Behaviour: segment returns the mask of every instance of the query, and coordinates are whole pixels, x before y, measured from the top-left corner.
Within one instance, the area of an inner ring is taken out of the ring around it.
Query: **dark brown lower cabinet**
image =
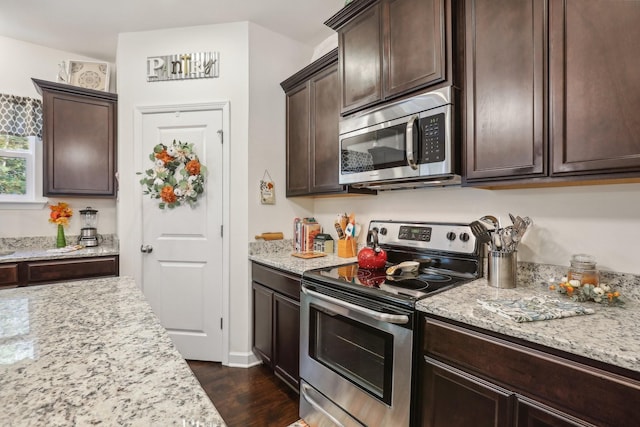
[[[0,288],[15,287],[19,285],[19,263],[8,263],[6,264],[0,264]]]
[[[42,284],[102,277],[114,277],[119,275],[119,256],[102,256],[96,257],[30,261],[24,261],[13,263],[0,264],[0,289],[21,286]]]
[[[275,374],[296,391],[299,387],[299,357],[300,309],[299,294],[301,277],[253,262],[252,267],[253,335],[252,346],[254,352]]]
[[[252,283],[253,317],[253,350],[262,360],[265,365],[272,366],[273,352],[273,327],[272,323],[273,313],[273,291],[255,282]]]
[[[441,319],[427,316],[423,320],[422,348],[417,416],[418,425],[425,427],[458,427],[469,426],[506,427],[635,426],[640,425],[640,414],[631,402],[640,402],[640,374],[598,362],[515,340],[495,333],[486,333]]]
[[[425,358],[422,377],[423,394],[426,398],[422,401],[424,414],[420,425],[434,427],[473,426],[478,427],[505,427],[510,425],[509,421],[512,416],[512,394],[485,381],[475,378],[453,368],[431,359]]]
[[[275,373],[291,385],[297,390],[299,386],[299,365],[300,305],[299,300],[294,300],[274,292],[274,310],[273,315],[274,325],[274,351],[273,366]]]

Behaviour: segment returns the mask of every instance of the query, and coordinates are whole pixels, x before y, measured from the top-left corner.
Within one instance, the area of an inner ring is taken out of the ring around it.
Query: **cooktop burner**
[[[372,221],[368,230],[376,229],[379,235],[380,245],[388,254],[388,264],[382,269],[370,269],[360,268],[357,263],[322,269],[308,271],[303,274],[303,279],[370,298],[413,307],[418,300],[475,279],[481,274],[481,255],[467,224],[416,223],[385,221]],[[386,268],[404,261],[417,261],[421,264],[418,272],[387,275]]]
[[[385,269],[374,270],[359,268],[358,263],[306,272],[303,276],[308,280],[318,281],[327,285],[332,285],[347,290],[376,297],[378,299],[394,300],[403,304],[413,306],[415,301],[430,295],[453,287],[470,279],[456,277],[433,272],[421,272],[417,274],[407,274],[387,275]]]

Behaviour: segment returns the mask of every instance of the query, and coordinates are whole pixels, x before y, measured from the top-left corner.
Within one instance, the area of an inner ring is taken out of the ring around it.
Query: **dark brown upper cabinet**
[[[43,156],[44,178],[43,194],[48,197],[67,196],[115,197],[116,193],[115,175],[116,171],[117,109],[117,94],[35,79],[32,79],[43,99]]]
[[[467,31],[465,55],[466,69],[465,95],[467,107],[465,125],[466,141],[465,152],[467,181],[481,180],[489,178],[545,176],[546,172],[547,141],[544,99],[546,79],[545,66],[545,18],[546,12],[544,1],[534,0],[466,0],[465,5],[465,26]]]
[[[550,23],[550,107],[552,152],[551,175],[557,175],[608,172],[640,171],[640,79],[638,75],[640,62],[640,2],[619,0],[551,0],[549,9]]]
[[[640,25],[640,3],[617,0],[466,0],[464,4],[465,24],[465,147],[465,182],[474,185],[551,184],[561,182],[637,177],[640,170],[640,118],[632,112],[640,110],[640,82],[634,70],[640,69]]]
[[[286,197],[352,193],[373,193],[369,190],[356,190],[348,186],[339,184],[339,132],[338,125],[340,116],[339,111],[339,81],[337,65],[338,54],[336,49],[330,52],[281,83],[282,87],[286,94],[286,113],[287,117],[286,132],[287,155],[286,166]]]
[[[451,0],[355,0],[324,23],[338,32],[339,41],[340,113],[344,115],[393,99],[405,94],[451,79],[452,51]]]

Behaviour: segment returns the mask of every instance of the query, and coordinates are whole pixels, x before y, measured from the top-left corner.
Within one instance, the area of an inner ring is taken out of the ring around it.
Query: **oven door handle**
[[[379,321],[396,324],[407,324],[409,321],[409,316],[405,315],[398,315],[383,313],[363,307],[325,295],[309,289],[302,287],[301,291],[306,294],[316,298],[359,313]]]
[[[414,135],[415,124],[419,117],[418,115],[414,115],[408,120],[406,127],[406,137],[405,144],[407,164],[414,170],[417,170],[418,166],[415,158],[414,145],[414,139],[419,135],[419,131]]]

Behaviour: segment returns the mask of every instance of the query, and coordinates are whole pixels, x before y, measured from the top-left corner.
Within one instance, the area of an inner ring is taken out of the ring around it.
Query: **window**
[[[37,142],[36,137],[19,137],[7,135],[0,135],[0,201],[26,201],[35,199],[35,180],[36,146]]]
[[[42,158],[40,136],[42,128],[42,112],[41,101],[29,98],[0,94],[0,203],[7,202],[29,202],[36,201],[41,193],[42,165]]]

